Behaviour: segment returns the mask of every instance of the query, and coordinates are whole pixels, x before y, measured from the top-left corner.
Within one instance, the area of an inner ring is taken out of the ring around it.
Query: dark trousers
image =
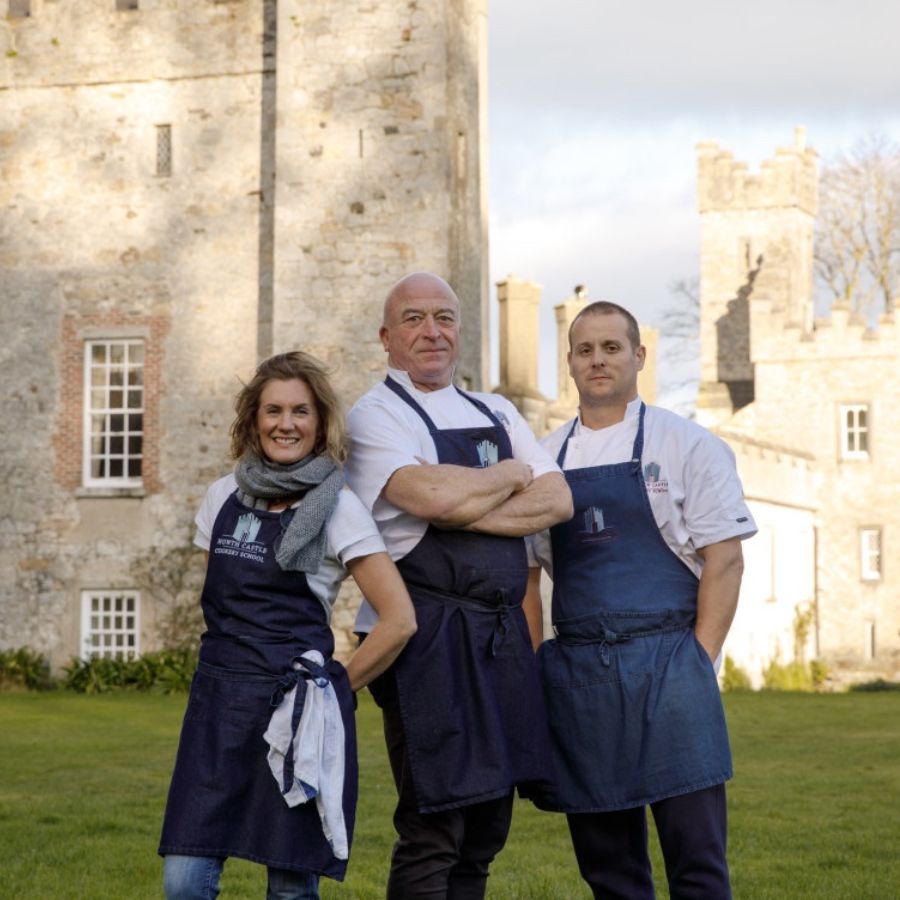
[[[511,823],[513,795],[456,809],[426,814],[419,814],[410,774],[399,708],[392,704],[383,709],[384,728],[389,758],[398,792],[394,823],[398,836],[392,854],[387,893],[388,900],[480,900],[484,897],[490,863],[505,844]]]
[[[730,900],[731,894],[726,856],[727,821],[725,788],[724,784],[657,802],[650,805],[655,822],[665,863],[671,900]],[[567,819],[580,872],[598,900],[653,900],[654,892],[648,848],[648,836],[645,806],[631,809],[604,813],[568,814]]]

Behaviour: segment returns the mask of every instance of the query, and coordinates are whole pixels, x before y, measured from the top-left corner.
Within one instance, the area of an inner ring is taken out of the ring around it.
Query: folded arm
[[[387,553],[382,552],[355,558],[347,563],[347,567],[363,594],[378,615],[378,621],[366,639],[352,656],[346,667],[352,690],[357,691],[386,670],[397,657],[416,630],[415,612],[405,585],[396,567]]]
[[[523,491],[533,482],[530,466],[510,458],[487,468],[472,468],[449,464],[426,464],[402,467],[392,474],[382,491],[382,496],[393,505],[417,517],[444,528],[462,528],[480,519],[515,494]]]
[[[563,475],[558,472],[548,472],[535,479],[524,489],[510,496],[478,519],[466,525],[467,530],[497,535],[516,537],[532,534],[571,518],[573,514],[573,504],[570,490]]]
[[[721,651],[736,611],[743,570],[743,558],[740,538],[732,539],[708,545],[697,551],[704,562],[698,592],[697,618],[695,628],[696,637],[713,661]]]

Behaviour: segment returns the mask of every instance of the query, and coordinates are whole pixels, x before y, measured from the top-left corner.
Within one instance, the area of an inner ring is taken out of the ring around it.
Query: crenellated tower
[[[805,146],[803,129],[798,129],[793,147],[779,149],[756,176],[714,144],[700,144],[698,193],[701,219],[701,383],[696,417],[728,441],[736,453],[744,487],[760,531],[744,548],[746,564],[740,604],[727,651],[759,677],[770,660],[801,659],[806,651],[824,661],[836,685],[876,676],[894,679],[900,668],[900,579],[896,564],[900,525],[900,484],[890,474],[900,470],[900,429],[893,411],[900,391],[900,329],[891,314],[882,314],[876,326],[838,302],[826,317],[813,318],[813,233],[817,207],[816,154]],[[801,648],[796,625],[805,618],[813,622],[810,647]]]
[[[803,334],[811,329],[813,313],[812,243],[817,204],[817,153],[805,146],[805,129],[796,129],[794,146],[777,148],[774,159],[763,161],[759,174],[750,174],[746,163],[735,160],[732,153],[709,141],[698,145],[698,200],[701,222],[700,292],[701,308],[701,379],[697,413],[698,421],[710,425],[722,422],[754,399],[754,351],[768,336],[788,330]],[[759,298],[767,301],[765,316],[751,324],[753,302]]]

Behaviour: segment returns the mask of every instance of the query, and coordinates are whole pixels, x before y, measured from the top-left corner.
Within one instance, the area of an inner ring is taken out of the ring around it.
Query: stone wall
[[[277,189],[275,215],[275,284],[272,343],[277,351],[299,345],[331,362],[348,401],[356,398],[383,374],[385,357],[378,335],[384,297],[388,286],[411,270],[437,271],[451,282],[462,300],[463,351],[457,373],[462,381],[479,387],[484,381],[482,339],[486,292],[481,211],[479,88],[480,36],[484,29],[483,3],[461,0],[436,7],[423,3],[322,3],[318,0],[292,0],[278,4],[278,57],[293,63],[278,68]]]
[[[900,424],[893,412],[900,389],[900,342],[895,324],[887,322],[875,333],[852,321],[845,311],[835,310],[827,324],[821,321],[811,338],[790,340],[789,334],[769,343],[756,362],[755,432],[763,439],[776,440],[814,452],[819,483],[818,546],[819,633],[821,653],[840,668],[863,666],[868,623],[875,623],[878,647],[872,666],[900,672],[900,573],[896,549],[900,536],[900,484],[892,474],[900,470]],[[840,406],[860,403],[869,406],[869,451],[867,459],[842,458]],[[862,579],[860,569],[860,529],[876,526],[882,530],[882,578],[876,582]]]
[[[778,148],[774,159],[765,161],[758,174],[749,174],[746,164],[734,160],[732,154],[711,143],[698,144],[698,204],[701,215],[701,382],[697,419],[704,424],[716,424],[752,399],[753,373],[750,340],[761,336],[750,328],[750,299],[763,295],[771,302],[771,330],[778,331],[785,327],[809,328],[812,317],[812,238],[817,205],[817,160],[815,152],[805,146],[805,135],[798,129],[794,147]]]
[[[747,545],[746,593],[764,599],[779,552],[813,530],[813,562],[804,548],[789,553],[795,579],[812,584],[816,620],[815,651],[827,662],[838,682],[900,673],[900,573],[896,565],[900,528],[900,484],[890,475],[900,467],[900,426],[892,412],[900,386],[900,330],[890,316],[883,316],[876,329],[838,305],[824,318],[812,320],[812,229],[816,210],[815,155],[799,137],[794,148],[781,149],[757,177],[712,144],[699,147],[699,203],[701,215],[701,334],[703,369],[697,420],[714,426],[733,446],[746,467],[753,456],[746,447],[758,445],[777,457],[798,461],[793,470],[758,462],[751,466],[747,488],[761,517],[761,534]],[[841,405],[863,404],[868,406],[869,446],[865,458],[844,458],[841,447]],[[881,579],[865,580],[860,571],[860,530],[878,527],[882,538]],[[774,599],[802,604],[807,588],[785,586]],[[770,634],[773,658],[791,643],[786,631],[779,637]],[[749,401],[736,402],[734,381],[750,383]],[[759,621],[771,620],[770,610],[760,604]],[[745,618],[738,618],[752,636],[757,629]],[[875,634],[875,658],[870,658],[872,630]]]
[[[251,0],[192,3],[181,0],[141,0],[138,10],[117,12],[111,0],[34,0],[30,17],[0,20],[0,170],[0,262],[4,270],[0,367],[6,387],[0,406],[5,421],[18,423],[0,439],[0,473],[11,488],[0,521],[0,646],[31,645],[60,664],[80,650],[80,594],[83,589],[142,589],[142,648],[157,644],[156,614],[164,599],[147,572],[148,560],[167,558],[190,544],[193,516],[207,484],[225,472],[232,398],[263,354],[300,347],[321,356],[332,366],[341,393],[349,403],[383,373],[384,354],[377,337],[382,299],[391,283],[411,270],[431,269],[452,280],[463,301],[465,348],[459,373],[477,388],[485,378],[486,263],[481,168],[485,3],[457,0],[444,4]],[[140,337],[146,342],[145,478],[140,489],[82,488],[82,357],[85,338]],[[162,125],[169,128],[171,171],[157,154],[165,149]],[[337,624],[347,626],[352,616],[343,608]]]
[[[784,663],[793,661],[798,651],[807,661],[818,654],[814,633],[798,647],[795,626],[798,619],[814,613],[817,599],[816,575],[818,479],[813,456],[755,438],[729,427],[717,429],[717,434],[728,442],[735,452],[736,464],[747,501],[759,530],[754,537],[743,543],[745,571],[736,615],[723,651],[749,676],[755,688],[762,687],[764,670],[773,661]]]

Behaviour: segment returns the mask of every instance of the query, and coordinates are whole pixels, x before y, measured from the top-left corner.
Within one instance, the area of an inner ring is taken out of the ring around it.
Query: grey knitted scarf
[[[244,455],[237,463],[234,474],[239,488],[238,497],[242,503],[253,508],[266,509],[270,501],[292,496],[302,495],[300,503],[291,510],[293,514],[276,550],[276,559],[282,570],[314,573],[318,571],[325,553],[325,526],[336,505],[344,480],[343,471],[337,463],[325,456],[311,454],[294,464],[283,466],[269,461],[251,452]]]

